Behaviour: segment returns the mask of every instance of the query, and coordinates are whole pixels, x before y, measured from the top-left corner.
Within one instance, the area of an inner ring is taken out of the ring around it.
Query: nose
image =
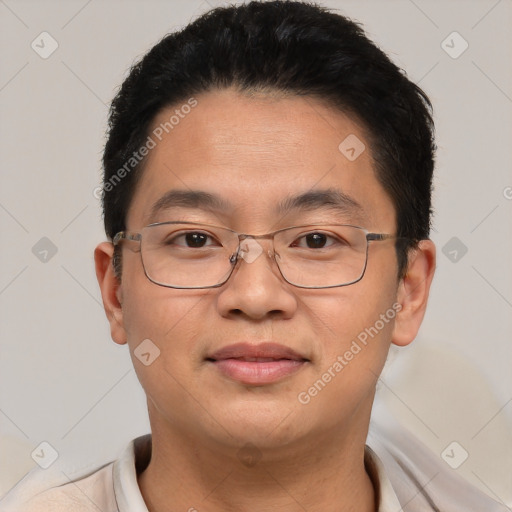
[[[258,241],[249,237],[241,241],[237,256],[236,268],[228,281],[220,289],[217,302],[219,313],[225,317],[242,315],[255,320],[259,320],[269,317],[291,318],[297,309],[297,301],[291,286],[285,282],[280,273],[274,258],[274,253],[267,245],[272,243],[267,240]]]

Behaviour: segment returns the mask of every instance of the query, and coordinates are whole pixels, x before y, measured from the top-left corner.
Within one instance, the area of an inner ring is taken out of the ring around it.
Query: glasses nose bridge
[[[264,234],[258,235],[244,234],[237,234],[238,238],[238,254],[243,250],[242,246],[244,241],[250,239],[254,240],[261,248],[262,252],[265,252],[265,248],[260,245],[259,242],[261,240],[268,240],[270,245],[269,249],[267,244],[266,254],[271,258],[275,257],[275,239],[276,231],[271,233]]]

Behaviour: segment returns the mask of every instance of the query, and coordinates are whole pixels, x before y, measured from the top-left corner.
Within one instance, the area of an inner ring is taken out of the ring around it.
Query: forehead
[[[194,98],[197,104],[193,109],[183,108],[187,101],[162,110],[155,119],[149,133],[155,144],[150,151],[128,215],[127,224],[130,228],[170,218],[155,218],[159,203],[166,207],[162,215],[180,212],[187,208],[187,214],[204,215],[193,211],[193,205],[177,202],[174,210],[170,211],[171,201],[166,202],[164,196],[178,198],[173,192],[202,191],[221,199],[217,218],[236,227],[236,223],[246,221],[268,223],[266,217],[275,215],[279,207],[293,203],[293,198],[317,191],[330,191],[361,206],[351,210],[361,224],[388,223],[389,228],[394,228],[394,209],[376,177],[371,153],[363,129],[356,121],[316,99],[296,96],[279,97],[260,94],[249,96],[229,89],[200,94]],[[309,214],[319,202],[309,202]],[[301,212],[296,209],[287,213],[295,215]]]

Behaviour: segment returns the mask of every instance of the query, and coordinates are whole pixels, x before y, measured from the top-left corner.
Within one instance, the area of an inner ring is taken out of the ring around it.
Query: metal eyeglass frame
[[[231,271],[223,281],[214,285],[189,287],[163,284],[151,278],[147,272],[142,255],[142,233],[134,232],[126,230],[118,232],[112,239],[112,243],[116,248],[122,240],[139,242],[142,263],[145,275],[149,281],[159,286],[176,289],[203,289],[220,287],[228,281],[236,268],[238,262],[241,258],[241,242],[246,239],[251,238],[255,240],[260,239],[272,239],[272,255],[269,250],[269,256],[275,256],[274,239],[275,235],[287,230],[300,228],[320,226],[341,226],[355,228],[360,230],[365,234],[366,240],[365,262],[360,276],[356,279],[347,283],[324,286],[302,286],[289,281],[284,275],[276,258],[273,258],[283,279],[289,284],[298,288],[315,289],[323,289],[341,287],[357,283],[364,277],[368,261],[368,254],[369,242],[380,241],[402,238],[395,235],[383,233],[373,233],[362,227],[348,224],[337,224],[317,223],[295,226],[284,228],[265,234],[259,235],[241,234],[229,228],[202,223],[183,221],[169,221],[165,222],[153,223],[143,228],[144,229],[155,226],[175,224],[184,224],[194,226],[201,226],[229,231],[238,237],[239,242],[236,252],[232,254],[229,259],[232,266]]]

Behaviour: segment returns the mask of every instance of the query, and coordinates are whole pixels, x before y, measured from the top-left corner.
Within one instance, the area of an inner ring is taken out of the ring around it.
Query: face
[[[118,285],[109,267],[111,252],[109,243],[98,247],[96,256],[98,275],[115,342],[128,343],[136,372],[147,395],[152,429],[190,436],[233,448],[249,442],[263,448],[312,442],[334,434],[365,437],[376,382],[393,339],[404,344],[412,339],[421,321],[426,297],[422,297],[412,322],[406,319],[406,283],[398,283],[396,257],[393,240],[370,242],[366,272],[362,280],[349,286],[326,289],[301,289],[285,282],[269,252],[272,247],[270,240],[258,240],[263,250],[256,259],[241,259],[226,284],[210,289],[183,290],[161,287],[146,279],[137,242],[122,241],[123,279]],[[197,95],[197,105],[172,128],[150,152],[127,216],[127,230],[137,232],[152,222],[189,221],[227,227],[240,233],[259,235],[291,226],[321,223],[359,225],[374,233],[396,233],[395,210],[375,175],[369,144],[361,127],[353,120],[312,98],[244,96],[230,89]],[[335,208],[319,201],[312,205],[277,211],[282,202],[309,192],[337,191],[350,202]],[[222,208],[198,204],[166,204],[155,212],[154,207],[167,192],[203,191],[222,200]],[[161,353],[147,366],[135,356],[140,343],[148,339]],[[355,137],[366,147],[356,159],[338,148],[348,136]],[[154,121],[154,128],[169,120],[176,107],[163,110]]]

